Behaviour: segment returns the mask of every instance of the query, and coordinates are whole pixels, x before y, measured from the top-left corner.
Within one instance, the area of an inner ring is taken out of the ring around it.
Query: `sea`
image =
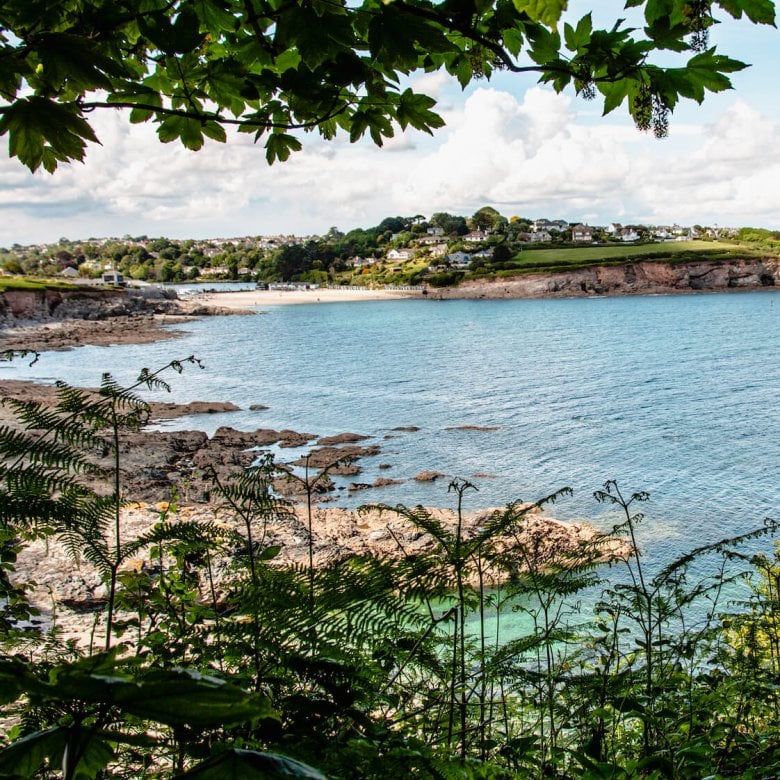
[[[606,529],[623,518],[592,495],[608,480],[615,480],[625,495],[647,490],[650,500],[636,507],[645,514],[637,535],[646,565],[661,567],[692,548],[761,527],[767,517],[780,519],[780,295],[774,291],[535,300],[392,300],[259,307],[255,316],[212,316],[182,325],[183,337],[152,344],[104,347],[85,346],[66,352],[43,353],[34,366],[20,360],[0,365],[0,377],[96,386],[104,371],[129,384],[143,367],[153,369],[194,354],[203,365],[167,374],[172,390],[146,396],[171,401],[214,400],[234,402],[242,411],[184,418],[165,423],[165,428],[195,428],[212,433],[217,427],[290,429],[325,436],[348,432],[363,434],[381,453],[359,461],[364,473],[337,481],[334,505],[349,507],[375,502],[454,507],[456,498],[447,485],[456,477],[473,483],[464,500],[467,510],[538,500],[567,487],[574,491],[549,507],[549,514],[562,519],[584,519]],[[370,483],[381,476],[401,481],[399,485],[350,491],[351,482]],[[413,477],[425,469],[446,475],[432,482],[418,482]],[[772,553],[772,538],[749,545],[748,551]],[[301,452],[280,449],[276,456],[291,460]],[[250,404],[269,407],[251,412]]]

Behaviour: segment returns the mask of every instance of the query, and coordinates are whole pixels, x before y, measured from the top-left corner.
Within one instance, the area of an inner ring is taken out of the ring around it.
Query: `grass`
[[[0,293],[8,291],[60,291],[79,292],[102,293],[104,290],[90,286],[75,284],[71,282],[60,280],[34,278],[32,277],[14,276],[8,277],[0,276]]]
[[[520,252],[513,260],[521,266],[536,266],[543,267],[551,265],[557,266],[595,264],[606,261],[630,262],[635,259],[649,259],[653,256],[673,262],[681,255],[698,254],[731,256],[735,253],[744,254],[747,250],[739,244],[707,241],[690,241],[633,245],[604,245],[572,248],[544,249]]]

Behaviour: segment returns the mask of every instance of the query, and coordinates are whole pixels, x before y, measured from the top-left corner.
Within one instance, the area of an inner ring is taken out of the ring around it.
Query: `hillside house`
[[[419,245],[424,246],[429,246],[438,244],[441,240],[441,235],[426,235],[421,237],[415,242]]]
[[[552,242],[552,237],[551,233],[546,230],[541,230],[528,234],[530,242],[535,243],[548,242]]]
[[[559,233],[568,229],[568,223],[564,220],[558,220],[538,219],[533,222],[531,227],[533,232],[542,232]]]
[[[413,250],[405,248],[399,249],[391,249],[386,256],[388,260],[399,261],[407,261],[412,259],[414,255]]]
[[[480,229],[469,232],[461,238],[464,242],[473,243],[479,243],[485,241],[489,236],[489,231],[479,230]]]
[[[592,243],[593,239],[593,229],[587,225],[579,224],[572,227],[572,242]]]
[[[109,270],[102,272],[101,281],[106,284],[117,286],[126,286],[122,273],[115,270]]]
[[[451,267],[460,268],[464,268],[469,266],[471,262],[471,254],[461,251],[457,251],[446,255],[445,259]]]
[[[619,231],[617,238],[624,242],[632,242],[636,241],[640,239],[640,234],[632,227],[626,227]]]
[[[668,226],[657,226],[651,229],[650,233],[653,238],[661,240],[666,240],[672,238],[672,229]]]

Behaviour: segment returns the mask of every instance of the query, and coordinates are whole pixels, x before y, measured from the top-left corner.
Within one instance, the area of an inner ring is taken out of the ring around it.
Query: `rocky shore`
[[[210,436],[199,430],[146,430],[122,432],[120,448],[120,479],[125,497],[133,502],[122,510],[122,536],[131,540],[162,519],[222,523],[236,528],[236,517],[219,497],[213,481],[228,483],[242,473],[268,448],[308,450],[306,456],[293,455],[286,469],[307,465],[315,471],[328,468],[328,476],[318,480],[314,494],[311,543],[316,567],[357,555],[392,557],[432,551],[435,540],[398,516],[374,509],[361,514],[325,504],[338,494],[332,476],[346,478],[340,489],[364,490],[400,482],[383,476],[371,482],[360,482],[361,459],[380,455],[381,445],[353,432],[327,437],[287,430],[260,429],[248,432],[222,425]],[[98,293],[0,293],[0,351],[66,349],[83,344],[141,343],[177,335],[166,327],[196,316],[233,313],[237,310],[182,302],[160,290]],[[73,561],[56,539],[30,543],[19,557],[15,580],[34,583],[31,600],[41,611],[44,627],[56,622],[62,637],[85,642],[107,596],[96,570],[85,560]],[[253,531],[264,544],[282,548],[274,564],[308,565],[310,537],[304,485],[281,470],[274,475],[273,490],[290,501],[290,510],[266,520]],[[520,536],[505,542],[526,544],[543,563],[602,544],[603,559],[628,554],[624,544],[604,539],[588,523],[564,523],[535,511],[528,516]],[[234,404],[197,400],[189,404],[151,403],[151,418],[156,421],[193,414],[222,413],[239,410]],[[0,399],[34,400],[50,408],[56,401],[56,387],[6,379],[0,383]],[[482,510],[467,517],[466,535],[484,526],[493,510]],[[431,482],[447,476],[428,469],[405,479]],[[0,403],[0,425],[17,425],[9,405]],[[454,513],[438,509],[430,511],[445,525],[455,525]],[[95,462],[109,468],[113,465],[107,451],[93,454]],[[137,568],[152,565],[141,555],[126,565]],[[96,489],[108,489],[95,482]]]
[[[100,345],[147,343],[180,335],[180,331],[170,327],[188,322],[195,317],[229,314],[250,314],[254,312],[180,300],[173,291],[155,288],[117,290],[87,289],[76,288],[72,291],[58,290],[11,290],[0,293],[0,350],[33,351],[64,350],[87,344]]]
[[[583,297],[607,295],[660,294],[766,289],[780,286],[780,258],[746,258],[723,261],[703,261],[678,263],[645,261],[618,265],[602,265],[568,271],[535,273],[501,279],[483,279],[464,282],[457,287],[431,289],[427,296],[432,299],[529,298]]]
[[[241,532],[240,522],[215,487],[214,479],[226,484],[237,478],[267,447],[308,449],[307,456],[295,455],[286,468],[307,464],[314,470],[329,467],[329,474],[352,480],[362,472],[361,459],[379,456],[382,446],[355,432],[326,437],[286,430],[260,429],[249,433],[222,426],[211,436],[196,430],[168,431],[143,430],[123,432],[120,442],[120,480],[129,503],[122,511],[122,538],[134,539],[160,521],[217,522]],[[317,482],[314,494],[311,541],[315,566],[323,566],[353,556],[397,557],[432,551],[436,540],[396,514],[373,509],[361,513],[326,505],[337,492],[329,475]],[[19,557],[15,580],[35,583],[31,600],[41,611],[44,627],[55,619],[63,637],[86,641],[91,623],[100,612],[107,594],[97,572],[87,560],[73,561],[56,538],[29,544]],[[600,556],[605,559],[626,554],[625,546],[614,540],[602,540],[596,529],[587,523],[564,523],[534,510],[525,521],[521,533],[505,540],[505,544],[523,544],[533,551],[542,565],[562,556],[590,551],[601,543]],[[289,501],[289,509],[257,521],[252,534],[266,546],[279,546],[281,551],[274,564],[308,565],[309,546],[308,513],[304,485],[281,470],[273,478],[274,490]],[[56,400],[56,388],[8,380],[0,382],[0,397],[33,400],[50,407]],[[238,408],[230,404],[198,401],[186,405],[152,403],[152,419],[159,420],[195,413],[228,412]],[[465,527],[466,536],[485,525],[494,510],[487,509],[469,514]],[[8,404],[0,404],[0,425],[17,425]],[[456,516],[448,510],[430,510],[445,525],[454,526]],[[372,483],[352,482],[350,488],[363,490],[398,481],[379,479]],[[434,480],[447,476],[433,471],[422,471],[409,479]],[[152,566],[143,552],[125,566],[138,568]],[[107,452],[93,453],[95,462],[110,468],[112,458]],[[228,560],[218,564],[225,570]]]

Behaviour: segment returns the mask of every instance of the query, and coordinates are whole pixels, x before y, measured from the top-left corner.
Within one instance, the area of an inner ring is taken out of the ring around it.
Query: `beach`
[[[200,304],[238,310],[254,307],[277,305],[390,300],[421,297],[420,290],[398,290],[355,288],[317,288],[319,289],[273,290],[254,290],[234,292],[206,292],[198,293],[192,298]]]

